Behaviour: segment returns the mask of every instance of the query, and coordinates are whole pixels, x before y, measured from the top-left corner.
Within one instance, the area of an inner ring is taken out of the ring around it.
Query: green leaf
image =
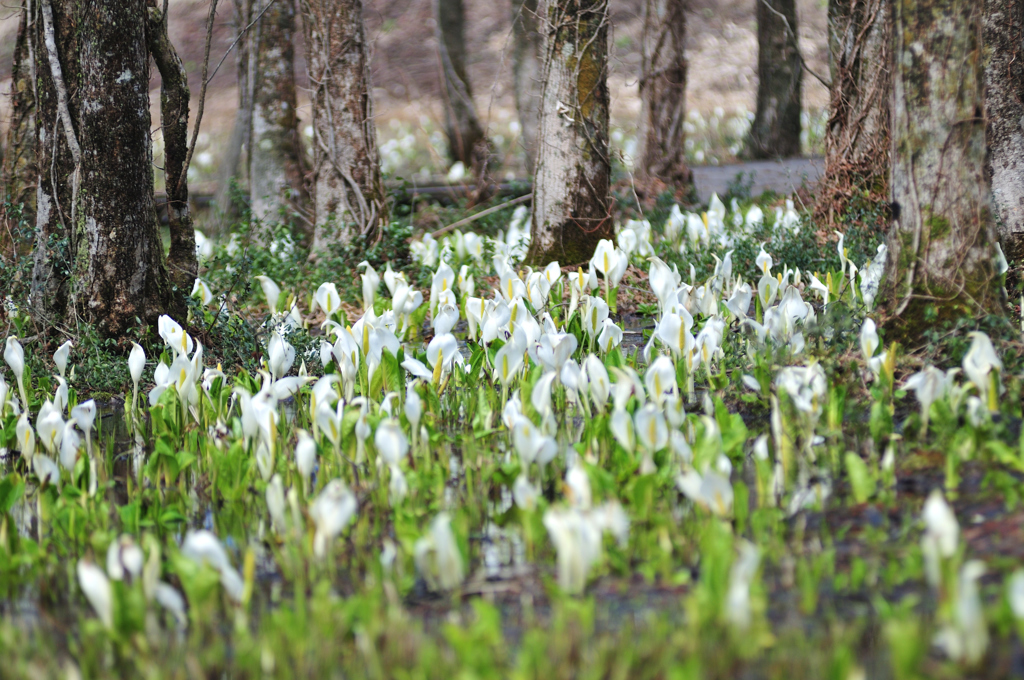
[[[848,451],[845,455],[845,463],[855,501],[859,504],[864,503],[874,495],[876,487],[876,478],[862,458],[854,452]]]

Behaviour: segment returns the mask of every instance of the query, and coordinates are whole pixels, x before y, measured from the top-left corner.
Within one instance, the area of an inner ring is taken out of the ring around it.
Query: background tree
[[[34,188],[35,162],[34,127],[36,81],[29,43],[31,35],[27,5],[22,4],[13,53],[12,74],[9,101],[10,108],[6,138],[0,146],[0,200],[9,200],[13,205],[21,204],[28,208],[27,218],[31,219]],[[5,241],[6,230],[0,230],[0,245]],[[4,249],[0,246],[0,258]]]
[[[476,111],[466,65],[465,26],[465,16],[463,0],[434,0],[434,9],[439,59],[441,70],[442,100],[445,113],[445,123],[450,157],[453,162],[460,161],[468,168],[473,168],[477,177],[486,170],[489,152],[485,134]]]
[[[614,237],[609,200],[610,162],[608,148],[609,122],[607,77],[608,55],[608,0],[544,0],[541,5],[544,35],[544,69],[540,132],[533,199],[532,241],[526,260],[538,265],[557,260],[562,264],[579,264],[590,258],[599,240]]]
[[[38,82],[38,112],[36,124],[39,175],[37,185],[37,236],[32,296],[33,312],[46,326],[66,323],[75,312],[107,337],[120,337],[139,320],[152,323],[165,308],[169,296],[168,283],[154,209],[148,85],[147,14],[145,0],[87,5],[78,0],[41,1],[33,10],[35,68]]]
[[[802,69],[797,38],[796,0],[755,0],[756,8],[758,47],[758,82],[755,117],[747,141],[747,155],[753,158],[770,158],[800,155]]]
[[[893,143],[891,175],[894,221],[889,237],[888,295],[899,324],[912,335],[934,320],[962,314],[975,315],[1003,311],[994,248],[996,233],[991,192],[985,176],[984,61],[981,41],[984,12],[982,5],[968,0],[893,0],[895,15],[892,130]]]
[[[337,241],[347,242],[357,235],[375,239],[381,224],[388,220],[385,189],[382,181],[369,78],[369,57],[363,23],[362,0],[304,0],[303,7],[313,118],[314,161],[311,174],[315,209],[314,257],[325,247]]]
[[[168,36],[167,19],[158,8],[152,7],[148,11],[147,45],[161,76],[161,125],[164,143],[164,166],[170,245],[167,260],[167,266],[170,282],[184,294],[190,293],[198,272],[195,238],[187,181],[189,104],[190,94],[185,68]]]
[[[540,97],[542,70],[542,36],[539,30],[538,9],[537,0],[512,0],[512,29],[513,35],[512,68],[514,97],[520,126],[521,142],[525,152],[528,172],[532,174],[536,160],[540,113]]]
[[[851,200],[867,194],[872,201],[885,202],[889,196],[888,177],[889,166],[892,50],[891,7],[889,0],[831,0],[828,5],[831,85],[829,115],[825,139],[825,174],[818,187],[815,211],[816,221],[834,225],[838,215],[845,213]]]
[[[214,218],[216,226],[224,230],[238,217],[238,207],[233,200],[232,191],[233,182],[237,181],[243,148],[248,146],[250,139],[253,93],[252,83],[256,80],[254,72],[256,61],[255,56],[256,45],[246,37],[257,27],[251,25],[251,7],[254,0],[233,0],[233,17],[238,45],[235,51],[238,99],[238,105],[232,127],[232,131],[218,167],[217,184],[214,199]]]
[[[685,140],[686,92],[688,63],[685,55],[686,11],[687,0],[646,0],[645,5],[642,39],[642,60],[639,92],[641,100],[636,167],[642,175],[657,178],[670,185],[679,186],[688,185],[693,178],[685,160]]]
[[[296,27],[295,0],[254,0],[251,6],[254,14],[247,24],[255,21],[250,38],[256,46],[253,71],[251,134],[249,148],[249,178],[252,213],[255,219],[277,222],[289,211],[301,211],[305,205],[304,174],[302,148],[298,127],[294,54],[294,39]]]
[[[985,79],[985,105],[989,151],[987,170],[996,210],[998,232],[1006,257],[1018,261],[1024,254],[1024,118],[1024,6],[1020,0],[987,0],[985,4],[984,39],[986,52]]]

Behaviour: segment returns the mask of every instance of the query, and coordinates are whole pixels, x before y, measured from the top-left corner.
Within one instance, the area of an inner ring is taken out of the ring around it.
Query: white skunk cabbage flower
[[[943,627],[936,635],[934,643],[945,651],[951,660],[969,666],[975,666],[983,659],[989,644],[989,636],[978,589],[977,581],[985,572],[985,565],[979,560],[970,560],[961,568],[952,622]]]
[[[200,565],[207,564],[220,574],[221,583],[227,595],[235,602],[241,602],[244,589],[244,581],[236,569],[231,565],[226,552],[218,538],[211,532],[207,530],[196,530],[187,533],[181,547],[182,554]]]
[[[998,394],[1003,391],[1000,384],[999,376],[1003,371],[1003,365],[994,348],[988,335],[979,331],[972,331],[967,335],[972,339],[972,343],[962,362],[964,372],[976,387],[982,399],[986,399],[990,412],[998,412]],[[994,370],[997,375],[990,375]]]
[[[65,341],[56,351],[53,356],[53,359],[61,378],[66,378],[65,374],[70,351],[73,345],[71,341]]]
[[[750,598],[750,590],[753,580],[756,575],[760,560],[760,552],[758,548],[747,540],[740,540],[739,555],[731,567],[729,586],[724,604],[726,620],[739,631],[746,631],[750,626],[752,616]]]
[[[426,581],[428,588],[436,592],[452,590],[460,585],[464,577],[464,569],[462,559],[455,536],[451,528],[449,515],[443,511],[437,515],[431,523],[427,533],[417,541],[414,547],[414,557],[417,569]]]
[[[355,497],[342,480],[336,479],[327,484],[316,499],[310,504],[309,513],[316,527],[313,543],[314,556],[321,559],[326,555],[328,543],[336,538],[354,518],[357,510],[357,502]]]
[[[111,587],[107,576],[100,567],[90,561],[78,560],[76,570],[80,587],[99,618],[108,630],[113,630],[113,603]]]

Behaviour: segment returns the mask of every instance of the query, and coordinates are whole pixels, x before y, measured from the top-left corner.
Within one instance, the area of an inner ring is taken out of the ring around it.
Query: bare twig
[[[212,81],[228,56],[238,43],[246,34],[262,17],[277,0],[270,0],[267,4],[254,19],[239,32],[235,39],[228,48],[208,78],[204,78],[204,82]]]
[[[211,4],[207,24],[207,33],[204,57],[201,88],[199,98],[197,116],[192,138],[181,172],[176,190],[177,194],[181,192],[187,180],[188,171],[197,141],[204,109],[206,90],[209,82],[207,77],[214,21],[218,0],[211,0]]]
[[[531,193],[510,200],[482,211],[432,232],[431,236],[436,238],[457,228],[473,222],[481,218],[503,209],[529,201],[533,197]]]

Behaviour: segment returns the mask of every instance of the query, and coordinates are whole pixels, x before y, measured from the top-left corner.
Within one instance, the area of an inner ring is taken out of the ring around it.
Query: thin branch
[[[246,34],[262,17],[277,0],[270,0],[260,13],[246,26],[239,32],[235,39],[228,48],[210,75],[208,80],[204,77],[204,83],[207,83],[214,78],[226,59],[239,42]]]
[[[192,138],[178,181],[176,193],[180,193],[185,185],[188,171],[197,141],[204,109],[206,91],[208,83],[207,77],[214,21],[218,0],[211,0],[211,4],[207,24],[207,33],[203,66],[202,81],[198,105],[197,116]]]
[[[532,193],[523,195],[479,212],[473,215],[441,228],[433,232],[431,236],[436,238],[464,225],[469,224],[481,218],[506,208],[526,202],[532,199]]]

